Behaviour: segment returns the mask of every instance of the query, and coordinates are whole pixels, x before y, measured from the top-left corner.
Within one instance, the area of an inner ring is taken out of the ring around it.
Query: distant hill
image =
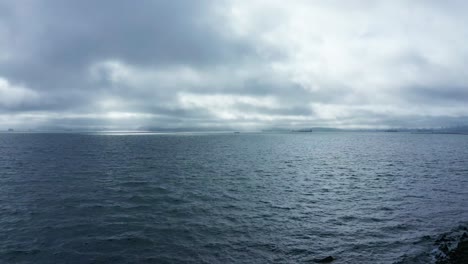
[[[265,129],[261,132],[385,132],[390,133],[388,132],[396,133],[400,132],[405,133],[420,133],[443,134],[468,134],[468,125],[466,126],[447,127],[431,128],[402,128],[370,129],[344,129],[329,127],[320,127],[298,128],[293,129],[283,128],[275,128]]]

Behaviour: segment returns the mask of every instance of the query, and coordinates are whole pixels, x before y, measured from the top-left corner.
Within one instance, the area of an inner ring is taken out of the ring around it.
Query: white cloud
[[[36,102],[40,99],[38,93],[24,86],[11,84],[7,79],[0,77],[0,107],[7,108],[13,108],[18,106],[31,104]]]
[[[253,119],[273,121],[275,118],[274,116],[262,115],[258,113],[255,109],[263,108],[270,109],[274,109],[279,107],[278,101],[272,97],[259,97],[232,95],[206,95],[183,93],[178,94],[178,100],[183,108],[195,110],[205,110],[209,112],[214,116],[222,120]],[[246,105],[249,109],[244,109]]]
[[[94,80],[108,81],[115,85],[123,84],[131,86],[136,89],[139,87],[145,87],[149,84],[160,87],[196,86],[203,82],[205,77],[200,73],[189,67],[179,67],[159,69],[154,69],[150,67],[140,67],[128,64],[118,60],[106,60],[96,63],[90,67],[90,74]]]
[[[226,16],[233,32],[244,38],[248,37],[256,43],[259,50],[273,50],[286,56],[271,63],[277,71],[287,76],[292,81],[311,91],[325,90],[332,86],[341,86],[346,87],[356,94],[370,95],[385,94],[375,99],[385,101],[382,103],[400,103],[399,101],[390,102],[388,95],[405,96],[405,89],[416,86],[440,86],[441,90],[447,85],[468,86],[468,77],[464,74],[468,65],[468,48],[465,44],[468,37],[467,18],[463,16],[456,16],[444,9],[435,7],[426,1],[296,1],[261,1],[232,1]]]

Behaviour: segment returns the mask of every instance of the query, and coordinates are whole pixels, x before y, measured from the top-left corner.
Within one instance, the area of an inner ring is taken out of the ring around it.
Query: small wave
[[[407,230],[411,229],[412,225],[407,224],[403,223],[399,223],[401,224],[390,225],[392,226],[386,226],[382,228],[381,227],[382,231],[387,232],[393,232],[398,231],[398,232]]]

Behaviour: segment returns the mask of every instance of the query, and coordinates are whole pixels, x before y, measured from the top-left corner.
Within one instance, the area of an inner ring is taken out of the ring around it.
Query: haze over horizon
[[[468,19],[466,12],[468,5],[465,1],[278,1],[225,0],[221,1],[52,1],[0,1],[0,131],[9,128],[131,129],[144,128],[176,129],[180,128],[213,129],[233,128],[251,130],[275,127],[336,127],[341,128],[432,127],[468,125],[468,78],[466,71],[468,64]]]

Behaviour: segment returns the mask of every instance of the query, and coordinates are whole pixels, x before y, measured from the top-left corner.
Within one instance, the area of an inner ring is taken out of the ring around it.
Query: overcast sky
[[[53,0],[0,0],[0,129],[14,128],[21,129],[33,128],[116,129],[157,128],[213,129],[228,128],[253,130],[271,127],[432,127],[468,124],[468,5],[466,1],[411,0],[397,1],[308,0],[288,1],[279,0],[147,1],[85,0],[75,1]]]

